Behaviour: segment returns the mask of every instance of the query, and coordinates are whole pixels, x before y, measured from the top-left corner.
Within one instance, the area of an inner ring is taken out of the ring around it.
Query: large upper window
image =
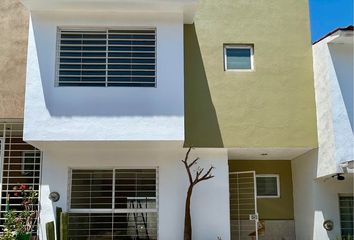
[[[86,239],[121,239],[132,240],[136,239],[147,240],[157,240],[157,169],[135,169],[91,170],[73,170],[71,176],[71,193],[70,200],[68,238],[73,240]]]
[[[253,46],[251,45],[239,45],[235,44],[237,45],[225,45],[224,48],[224,57],[225,69],[226,71],[230,70],[239,71],[249,71],[254,69],[253,58]]]
[[[115,86],[146,87],[155,87],[156,83],[156,29],[117,29],[113,28],[83,29],[58,28],[56,86],[90,86],[111,87]]]

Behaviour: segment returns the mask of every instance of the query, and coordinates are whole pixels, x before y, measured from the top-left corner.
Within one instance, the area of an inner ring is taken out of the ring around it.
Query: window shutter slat
[[[58,29],[58,39],[57,79],[57,86],[121,86],[144,87],[156,87],[156,29],[142,29],[130,30],[124,29],[82,30]]]

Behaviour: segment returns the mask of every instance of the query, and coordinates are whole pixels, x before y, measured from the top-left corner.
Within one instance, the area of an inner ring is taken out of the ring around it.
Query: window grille
[[[124,169],[102,170],[81,170],[71,169],[71,189],[69,217],[69,226],[68,233],[69,239],[142,239],[147,239],[152,240],[157,239],[157,222],[158,218],[157,209],[157,173],[156,169]]]
[[[256,194],[255,171],[246,171],[242,172],[230,172],[229,175],[230,204],[230,220],[231,234],[230,239],[235,240],[252,239],[249,234],[254,232],[254,239],[258,239],[257,235],[258,221],[257,203]]]
[[[19,122],[12,122],[10,123],[0,123],[0,143],[1,177],[1,190],[0,219],[0,233],[4,232],[3,231],[6,209],[6,200],[9,195],[9,209],[15,211],[21,210],[21,197],[17,197],[15,188],[21,185],[26,185],[36,191],[39,191],[41,172],[41,153],[39,150],[23,141],[23,123]],[[35,204],[35,209],[38,209],[38,204]]]
[[[279,184],[280,186],[279,179],[279,175],[273,174],[261,174],[256,176],[257,193],[257,197],[260,198],[276,198],[280,197],[280,189]]]
[[[348,240],[353,239],[349,237],[353,237],[354,233],[354,196],[342,195],[343,196],[339,196],[340,217],[341,227],[341,231],[342,239],[344,240]]]
[[[57,86],[90,86],[111,87],[115,86],[126,87],[155,87],[156,83],[156,29],[113,29],[109,28],[85,29],[58,28],[57,61]]]

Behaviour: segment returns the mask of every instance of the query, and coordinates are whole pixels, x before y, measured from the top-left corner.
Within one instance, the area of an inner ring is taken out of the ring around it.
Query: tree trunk
[[[198,167],[195,173],[195,177],[193,177],[193,175],[191,171],[192,166],[196,164],[199,158],[194,159],[190,164],[188,161],[189,154],[192,148],[190,148],[187,152],[184,160],[182,160],[186,169],[188,176],[190,185],[189,186],[187,193],[185,207],[185,213],[184,234],[184,240],[192,240],[192,229],[191,216],[190,207],[193,188],[195,185],[202,181],[204,181],[210,179],[214,177],[211,172],[212,171],[214,167],[211,166],[208,171],[204,172],[204,168],[200,168]]]
[[[190,206],[192,193],[193,189],[193,185],[190,185],[188,189],[187,194],[185,206],[185,215],[184,232],[184,240],[192,240],[192,230],[191,219]]]

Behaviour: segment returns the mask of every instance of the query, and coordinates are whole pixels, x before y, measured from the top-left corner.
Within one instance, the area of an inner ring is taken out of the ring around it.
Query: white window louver
[[[57,61],[57,86],[78,86],[119,87],[156,87],[156,29],[113,29],[109,28],[89,29],[76,29],[58,28]]]
[[[152,240],[157,239],[157,173],[156,169],[125,169],[103,170],[73,170],[71,172],[71,188],[68,237],[75,240],[84,239],[147,239]]]
[[[16,192],[15,188],[21,185],[25,185],[39,192],[41,172],[41,152],[34,147],[23,141],[23,122],[11,122],[9,123],[0,123],[0,145],[1,181],[1,186],[0,223],[0,233],[4,232],[3,231],[5,216],[7,205],[6,201],[9,196],[9,209],[16,212],[22,209],[21,197],[16,196]],[[35,204],[34,209],[38,209],[38,204]],[[34,233],[35,235],[37,229],[35,227]]]

